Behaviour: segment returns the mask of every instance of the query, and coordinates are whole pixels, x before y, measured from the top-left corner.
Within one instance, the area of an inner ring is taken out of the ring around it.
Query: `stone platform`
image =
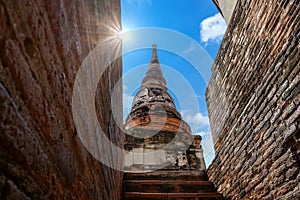
[[[125,173],[123,183],[123,200],[136,199],[169,199],[180,200],[178,199],[187,200],[199,200],[224,199],[221,194],[217,193],[215,188],[213,184],[208,179],[205,171],[184,171],[186,170],[176,171],[171,170],[167,171],[159,171],[143,173]]]

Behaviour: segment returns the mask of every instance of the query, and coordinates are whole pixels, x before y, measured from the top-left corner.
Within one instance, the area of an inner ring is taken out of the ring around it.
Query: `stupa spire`
[[[157,50],[157,46],[158,45],[154,44],[152,46],[152,56],[149,65],[148,69],[144,78],[142,82],[142,87],[153,87],[160,88],[164,90],[166,90],[166,81],[163,76],[160,66],[158,58]]]
[[[150,63],[159,63],[158,59],[157,50],[157,46],[158,45],[154,44],[152,46],[152,57]]]

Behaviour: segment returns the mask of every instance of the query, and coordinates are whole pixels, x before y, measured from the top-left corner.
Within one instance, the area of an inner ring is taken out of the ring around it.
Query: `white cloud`
[[[191,127],[192,131],[196,131],[200,129],[207,128],[209,127],[209,120],[208,116],[204,115],[203,114],[199,112],[195,114],[188,114],[188,112],[187,111],[183,111],[182,114],[183,118]]]
[[[132,96],[128,94],[125,92],[123,92],[123,116],[125,120],[126,118],[130,112],[132,105],[132,103],[134,96]]]
[[[128,91],[128,87],[127,86],[123,84],[123,92],[124,92]]]
[[[183,51],[183,54],[187,54],[195,50],[196,45],[195,42],[191,42],[189,46]]]
[[[221,40],[226,30],[227,25],[226,25],[225,21],[219,12],[213,16],[207,18],[203,20],[200,24],[200,37],[201,41],[206,43],[210,40],[214,41],[218,41]]]

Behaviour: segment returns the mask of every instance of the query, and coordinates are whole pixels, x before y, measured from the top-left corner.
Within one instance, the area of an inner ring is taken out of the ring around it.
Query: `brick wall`
[[[206,95],[211,126],[216,153],[216,157],[208,170],[209,179],[214,182],[218,189],[225,197],[233,199],[300,199],[300,175],[299,171],[300,159],[300,134],[299,130],[300,98],[299,84],[300,76],[300,47],[299,43],[300,35],[300,6],[297,0],[276,0],[265,1],[255,0],[247,1],[238,1],[216,59],[212,68],[212,76],[208,86]]]
[[[0,199],[119,199],[123,174],[103,165],[92,156],[83,146],[76,131],[71,111],[72,90],[76,74],[84,58],[95,46],[106,38],[109,33],[109,27],[117,23],[120,24],[120,8],[119,1],[111,0],[92,1],[60,0],[54,1],[8,0],[0,0],[0,142]],[[98,116],[107,135],[119,146],[123,145],[123,137],[112,117],[110,105],[110,95],[115,83],[121,76],[121,59],[113,63],[100,80],[96,100],[97,108],[102,108]]]

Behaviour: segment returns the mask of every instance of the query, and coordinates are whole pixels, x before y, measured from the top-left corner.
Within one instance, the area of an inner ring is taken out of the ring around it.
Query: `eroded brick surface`
[[[216,153],[216,157],[208,171],[209,179],[215,183],[218,189],[226,197],[234,199],[299,199],[300,182],[299,167],[300,163],[299,124],[300,108],[299,104],[300,56],[299,35],[300,29],[300,10],[299,1],[295,0],[265,1],[253,0],[251,1],[238,1],[212,70],[212,75],[206,94],[210,120]]]
[[[89,154],[82,144],[77,134],[71,112],[71,102],[73,86],[76,74],[85,56],[99,43],[105,39],[109,31],[107,27],[116,23],[120,23],[120,8],[119,1],[104,0],[100,1],[23,1],[0,1],[0,113],[0,191],[1,199],[119,199],[121,190],[122,174],[103,165]],[[100,81],[96,101],[96,107],[100,110],[98,114],[100,123],[110,138],[118,145],[122,146],[123,137],[111,116],[110,99],[111,91],[121,75],[121,61],[117,60],[106,72]]]

